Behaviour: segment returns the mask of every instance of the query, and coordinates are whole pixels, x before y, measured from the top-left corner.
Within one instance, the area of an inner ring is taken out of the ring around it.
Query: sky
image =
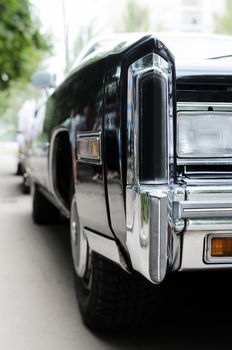
[[[32,4],[33,3],[43,25],[46,31],[49,31],[55,34],[56,39],[59,40],[62,38],[64,25],[63,9],[65,9],[66,14],[70,27],[70,32],[71,34],[75,32],[75,26],[77,30],[83,25],[87,22],[91,21],[97,10],[97,5],[98,1],[89,0],[85,1],[75,0],[32,0]],[[73,37],[70,38],[73,39]]]
[[[42,31],[51,34],[53,39],[54,47],[53,57],[47,62],[48,68],[52,73],[56,73],[58,83],[63,79],[63,75],[65,64],[64,27],[64,8],[66,15],[66,20],[69,25],[69,46],[72,47],[81,27],[88,25],[90,23],[94,23],[94,27],[97,32],[102,32],[107,33],[112,32],[114,26],[123,21],[123,15],[125,8],[126,0],[31,0],[35,12],[40,19],[42,26]],[[182,10],[187,6],[183,5],[190,2],[186,0],[137,0],[140,4],[149,6],[150,26],[154,31],[157,27],[157,24],[161,24],[165,23],[166,27],[165,30],[174,30],[179,28],[181,23],[187,19],[192,20],[188,13]],[[211,30],[215,13],[220,13],[225,5],[225,0],[192,0],[193,3],[199,1],[201,14],[204,31]]]

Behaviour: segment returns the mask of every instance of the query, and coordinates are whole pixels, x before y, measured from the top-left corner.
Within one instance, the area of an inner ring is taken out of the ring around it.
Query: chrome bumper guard
[[[182,201],[184,202],[179,202],[178,215],[178,216],[181,219],[208,218],[212,217],[215,218],[232,217],[232,201],[210,202],[206,201],[202,202],[196,201]]]
[[[168,223],[167,219],[168,215],[168,200],[167,189],[160,187],[156,188],[149,186],[128,186],[126,194],[127,228],[127,245],[133,268],[154,283],[158,283],[162,282],[166,274],[167,269],[168,253],[167,249],[168,245]]]

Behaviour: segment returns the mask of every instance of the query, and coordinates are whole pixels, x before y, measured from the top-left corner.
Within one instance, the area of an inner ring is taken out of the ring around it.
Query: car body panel
[[[232,65],[220,59],[177,61],[167,47],[153,33],[120,35],[88,48],[79,59],[78,64],[47,100],[43,127],[33,142],[31,164],[33,181],[39,184],[52,200],[68,217],[71,198],[75,190],[76,200],[79,217],[87,236],[100,235],[104,239],[115,240],[114,249],[118,249],[124,263],[142,274],[153,283],[161,283],[169,270],[185,269],[182,257],[187,261],[187,269],[199,267],[209,268],[206,261],[197,262],[194,266],[194,256],[187,257],[183,252],[183,240],[189,253],[194,233],[185,229],[195,227],[182,212],[190,210],[195,220],[198,216],[202,219],[198,227],[207,228],[205,214],[212,216],[218,206],[227,218],[229,204],[223,200],[213,203],[207,193],[215,190],[215,186],[221,183],[230,185],[230,174],[225,180],[220,172],[221,161],[217,159],[210,163],[204,159],[197,164],[189,163],[177,156],[176,152],[178,112],[184,110],[217,111],[223,109],[228,113],[232,112],[231,101]],[[204,194],[205,202],[189,203],[188,192],[191,186],[195,186]],[[212,233],[212,224],[209,231],[201,232],[201,242],[196,244],[202,248],[197,257],[203,256],[206,249],[202,242],[208,242],[207,234]],[[213,165],[209,172],[199,167]],[[101,249],[107,258],[111,259],[111,253]],[[208,175],[212,168],[214,181]],[[218,267],[210,262],[210,269]],[[232,164],[229,159],[226,165]],[[215,227],[218,231],[218,221]]]

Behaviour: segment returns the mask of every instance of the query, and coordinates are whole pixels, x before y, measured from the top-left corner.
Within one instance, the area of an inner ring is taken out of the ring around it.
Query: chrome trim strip
[[[180,165],[221,165],[219,164],[227,165],[231,165],[232,163],[232,158],[224,157],[226,158],[222,158],[202,159],[193,159],[195,158],[189,159],[185,158],[181,159],[182,158],[177,158],[177,164]]]
[[[213,219],[190,219],[186,221],[186,231],[205,231],[226,230],[230,230],[232,233],[232,219],[219,219],[221,218],[217,219],[211,218]]]
[[[230,180],[230,185],[225,185],[225,183],[222,184],[217,181],[217,183],[218,184],[205,186],[206,185],[200,186],[188,186],[186,189],[186,199],[189,201],[196,201],[200,202],[205,201],[211,201],[215,202],[220,201],[226,202],[231,201],[232,203],[232,193],[231,178]]]
[[[211,256],[210,251],[211,253],[211,244],[212,238],[228,237],[232,237],[232,233],[215,233],[211,234],[210,233],[207,237],[206,235],[205,241],[204,258],[206,263],[211,264],[217,264],[228,263],[232,264],[232,256],[230,257],[215,257]]]
[[[88,244],[91,250],[105,257],[121,266],[124,270],[129,271],[128,267],[121,253],[119,248],[116,243],[113,239],[107,238],[92,232],[85,228],[84,227],[84,232],[87,239],[88,240]]]
[[[197,208],[193,209],[187,208],[183,208],[183,212],[202,212],[207,211],[208,213],[209,209],[205,208]],[[232,208],[228,208],[222,207],[224,208],[210,208],[210,211],[232,211]]]
[[[231,178],[202,178],[198,179],[196,178],[192,179],[188,178],[183,178],[183,183],[188,187],[192,186],[191,187],[195,186],[198,188],[200,188],[204,186],[218,186],[219,190],[221,188],[219,187],[225,185],[227,186],[231,186]]]
[[[215,202],[203,201],[182,201],[180,202],[179,203],[179,210],[178,217],[186,219],[196,218],[225,217],[232,216],[232,201]]]
[[[101,149],[102,151],[101,138],[101,131],[97,131],[99,132],[83,133],[82,132],[76,134],[77,149],[77,160],[80,162],[98,164],[102,164],[102,154]]]
[[[56,190],[55,185],[53,180],[54,176],[53,174],[54,172],[54,168],[53,164],[54,160],[54,142],[58,134],[62,132],[68,132],[67,128],[63,127],[59,127],[54,130],[51,137],[50,144],[48,164],[49,187],[49,189],[56,201],[58,203],[61,210],[66,217],[70,217],[70,213],[69,211],[66,207],[64,202],[58,191]]]
[[[177,102],[177,111],[196,111],[198,110],[205,111],[203,110],[208,111],[208,107],[212,107],[214,111],[232,111],[232,103],[223,103],[217,102],[219,103],[213,102]]]

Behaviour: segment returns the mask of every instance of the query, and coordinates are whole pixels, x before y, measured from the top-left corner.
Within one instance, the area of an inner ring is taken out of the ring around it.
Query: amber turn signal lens
[[[214,257],[232,257],[232,237],[216,237],[211,239],[211,256]]]

